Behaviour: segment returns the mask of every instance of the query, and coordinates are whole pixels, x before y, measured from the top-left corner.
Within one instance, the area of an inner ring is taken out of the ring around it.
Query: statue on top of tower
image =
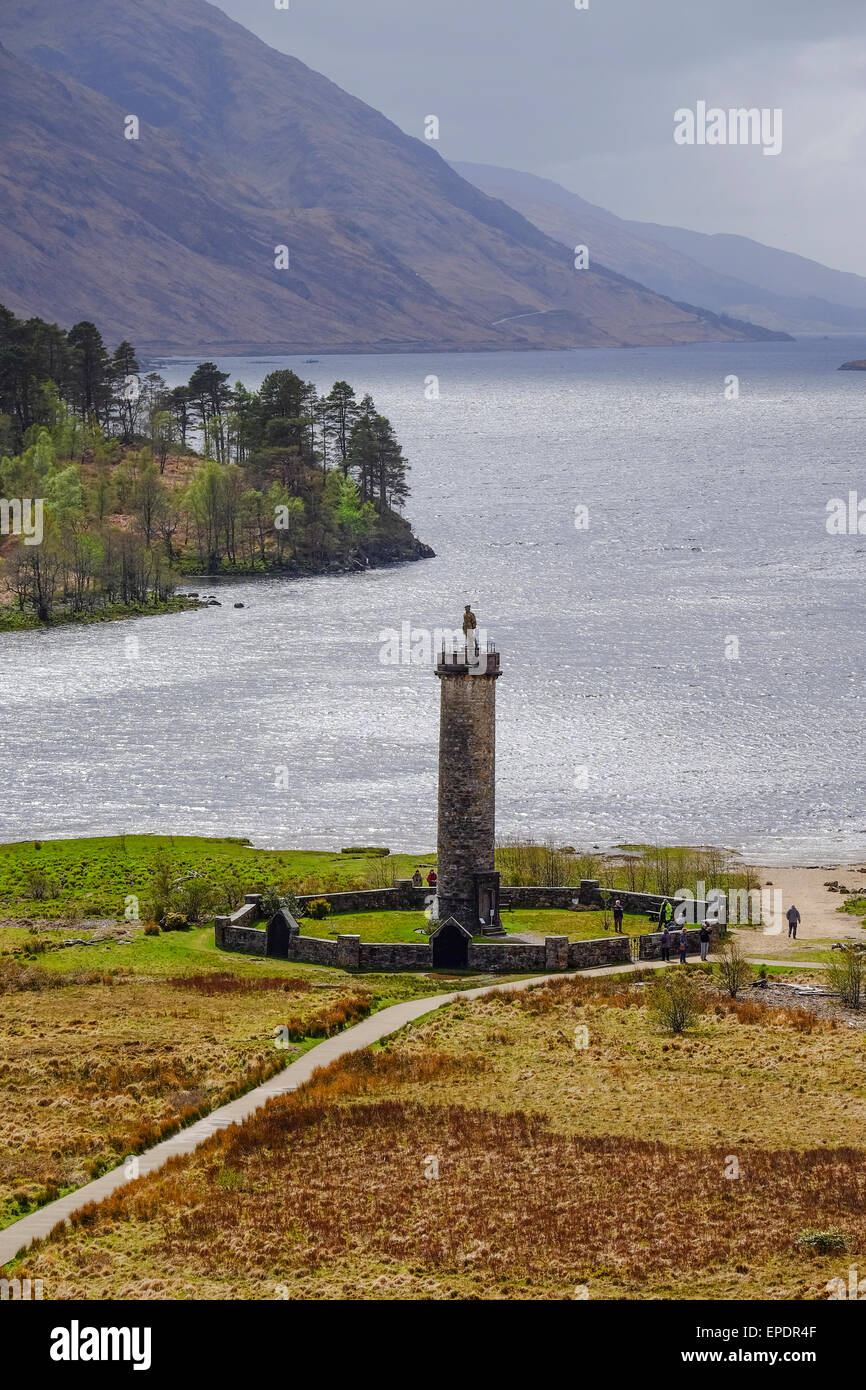
[[[462,626],[468,655],[471,649],[477,651],[477,641],[475,635],[475,630],[477,626],[477,620],[469,604],[465,604]]]

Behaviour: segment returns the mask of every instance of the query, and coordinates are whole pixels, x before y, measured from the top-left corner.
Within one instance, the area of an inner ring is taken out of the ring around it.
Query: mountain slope
[[[391,350],[681,343],[762,335],[683,308],[600,267],[576,272],[570,254],[517,212],[465,182],[425,142],[408,137],[384,117],[290,56],[276,52],[203,0],[69,0],[53,8],[6,0],[0,68],[0,189],[9,212],[0,231],[0,298],[18,313],[98,321],[109,337],[129,336],[143,347],[186,350]],[[141,118],[140,140],[122,138],[127,114]],[[290,247],[290,270],[274,269],[274,247]]]
[[[678,228],[621,219],[549,180],[521,172],[484,165],[457,163],[452,167],[490,195],[506,201],[544,231],[570,248],[583,241],[604,264],[676,300],[703,304],[717,312],[753,320],[787,332],[830,331],[866,329],[866,278],[828,268],[814,261],[737,236],[705,234]]]

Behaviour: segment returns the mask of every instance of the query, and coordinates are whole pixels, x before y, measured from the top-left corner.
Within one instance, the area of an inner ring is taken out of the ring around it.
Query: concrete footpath
[[[612,967],[546,975],[430,996],[390,1006],[320,1043],[270,1079],[137,1156],[137,1176],[144,1176],[161,1168],[170,1157],[189,1154],[220,1130],[247,1120],[271,1098],[292,1092],[309,1080],[315,1070],[390,1035],[421,1016],[458,999],[481,997],[497,990],[521,990],[544,982],[576,975],[599,976],[633,972],[638,969],[661,968],[662,962],[636,962]],[[125,1162],[95,1180],[24,1217],[0,1231],[0,1266],[91,1202],[100,1202],[133,1179]],[[781,962],[767,960],[768,965]]]

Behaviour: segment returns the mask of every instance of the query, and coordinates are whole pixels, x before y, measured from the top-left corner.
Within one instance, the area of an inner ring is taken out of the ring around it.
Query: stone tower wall
[[[475,934],[479,929],[474,910],[474,871],[494,868],[495,830],[495,678],[494,674],[443,673],[440,666],[441,694],[438,805],[438,910],[440,921],[451,915]]]

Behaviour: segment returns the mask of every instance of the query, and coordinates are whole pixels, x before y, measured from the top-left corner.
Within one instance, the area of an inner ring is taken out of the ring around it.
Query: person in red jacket
[[[437,885],[437,874],[435,869],[431,869],[427,876],[427,881],[428,885],[432,887]]]

